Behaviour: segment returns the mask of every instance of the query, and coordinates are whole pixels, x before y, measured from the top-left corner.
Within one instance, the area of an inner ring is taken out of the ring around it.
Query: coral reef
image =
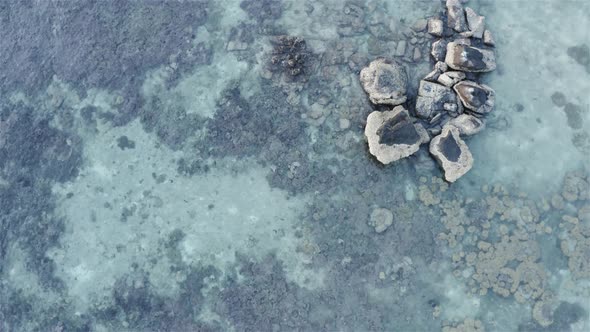
[[[585,171],[569,172],[564,180],[564,184],[560,194],[553,197],[553,208],[546,199],[536,200],[530,199],[524,194],[512,194],[502,185],[482,186],[482,192],[485,196],[480,200],[455,196],[444,187],[440,187],[438,179],[423,179],[419,191],[419,200],[426,205],[440,207],[443,216],[441,220],[447,230],[437,236],[438,241],[445,243],[452,250],[451,259],[455,269],[454,276],[465,281],[472,294],[486,295],[490,291],[501,297],[513,297],[517,303],[529,303],[533,306],[532,317],[540,326],[550,326],[553,322],[553,313],[556,308],[555,297],[549,286],[551,271],[541,262],[541,240],[543,236],[553,234],[555,229],[560,228],[558,236],[561,240],[561,249],[569,261],[568,266],[574,278],[589,278],[588,264],[590,260],[588,246],[588,193],[589,189],[588,176]],[[558,225],[551,221],[552,210],[563,210],[567,202],[576,206],[577,216],[565,214]]]

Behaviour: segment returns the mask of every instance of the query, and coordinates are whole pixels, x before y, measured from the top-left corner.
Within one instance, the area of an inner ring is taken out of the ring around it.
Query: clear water
[[[68,1],[5,1],[0,6],[0,260],[0,331],[590,331],[590,54],[590,1],[471,0],[467,5],[483,16],[496,41],[497,70],[482,79],[496,91],[496,108],[488,117],[486,131],[466,139],[475,160],[472,170],[452,185],[444,182],[441,171],[424,148],[413,156],[383,167],[369,154],[363,133],[366,118],[373,108],[359,82],[359,70],[379,55],[399,60],[408,70],[410,102],[432,65],[428,53],[432,39],[410,31],[416,21],[439,13],[444,5],[432,0],[350,1],[328,0]],[[299,76],[272,64],[273,38],[279,35],[297,36],[305,40]],[[392,218],[383,231],[375,231],[381,219]],[[402,40],[406,43],[405,55],[396,57]],[[412,61],[416,44],[421,56]]]

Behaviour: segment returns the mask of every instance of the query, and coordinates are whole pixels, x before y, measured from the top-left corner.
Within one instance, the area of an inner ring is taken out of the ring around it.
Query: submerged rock
[[[459,131],[461,135],[468,136],[473,135],[483,130],[485,126],[484,122],[480,119],[472,115],[468,114],[462,114],[457,117],[450,120],[447,125],[456,127]]]
[[[477,14],[472,8],[466,7],[465,10],[466,17],[469,29],[472,33],[472,36],[475,38],[481,39],[483,36],[485,28],[485,17]]]
[[[484,32],[483,37],[483,43],[489,46],[495,46],[495,41],[491,32],[492,31],[490,31],[486,29]]]
[[[590,48],[585,44],[580,44],[582,45],[573,46],[568,48],[567,50],[567,54],[579,64],[583,66],[589,66],[590,64]]]
[[[393,214],[390,210],[383,208],[376,208],[371,212],[370,219],[368,224],[374,228],[376,233],[382,233],[387,230],[388,227],[392,225],[393,221]]]
[[[551,99],[554,105],[560,107],[562,107],[566,105],[567,101],[566,97],[562,92],[556,91],[551,95]]]
[[[483,49],[454,42],[450,42],[447,46],[445,61],[449,67],[454,68],[452,69],[468,72],[488,72],[494,70],[496,67],[495,56],[492,50]]]
[[[421,118],[429,119],[435,116],[439,113],[445,111],[445,104],[455,104],[459,103],[456,96],[450,88],[440,84],[424,80],[422,80],[419,87],[417,100],[416,101],[416,115]]]
[[[453,126],[445,126],[442,130],[441,134],[433,138],[430,143],[430,152],[443,169],[446,181],[453,182],[468,172],[471,168],[473,164],[473,159],[472,155],[464,141],[460,137],[459,129]]]
[[[575,129],[582,129],[584,121],[582,114],[582,110],[580,106],[573,103],[569,102],[565,104],[564,109],[567,119],[567,123],[570,128]]]
[[[387,60],[382,57],[371,62],[369,66],[361,70],[360,75],[360,80],[364,89],[369,95],[370,100],[375,104],[399,105],[406,101],[407,79],[405,68],[393,61]]]
[[[494,90],[485,84],[481,84],[471,81],[461,81],[454,86],[453,88],[465,107],[466,108],[480,114],[486,114],[492,111],[494,106],[495,94]]]
[[[411,118],[406,109],[401,106],[397,106],[391,111],[381,112],[375,111],[368,115],[365,131],[365,136],[367,137],[370,153],[378,159],[382,164],[388,164],[392,162],[409,156],[418,151],[420,145],[428,141],[429,137],[426,131],[421,125],[413,123]]]

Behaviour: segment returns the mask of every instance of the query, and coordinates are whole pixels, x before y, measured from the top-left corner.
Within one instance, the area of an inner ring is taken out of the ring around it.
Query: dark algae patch
[[[442,137],[440,142],[441,150],[448,160],[454,162],[458,161],[461,154],[460,148],[450,131],[446,137]]]

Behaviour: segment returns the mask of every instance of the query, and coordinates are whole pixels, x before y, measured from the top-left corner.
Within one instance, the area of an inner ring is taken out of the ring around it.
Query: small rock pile
[[[493,38],[491,32],[485,28],[485,17],[479,15],[471,8],[462,6],[461,0],[446,0],[446,9],[440,16],[429,18],[427,25],[428,33],[437,38],[432,44],[431,55],[435,62],[433,70],[420,81],[414,109],[409,111],[401,105],[407,102],[407,77],[404,67],[391,60],[380,58],[375,60],[360,72],[360,80],[372,103],[379,105],[397,106],[393,110],[384,112],[376,111],[369,115],[365,131],[370,151],[381,163],[386,164],[411,155],[418,151],[421,144],[430,142],[430,152],[444,170],[446,181],[453,182],[469,171],[473,163],[473,157],[462,137],[476,134],[485,128],[484,116],[493,110],[495,95],[494,90],[487,85],[479,83],[479,77],[481,73],[493,71],[496,67]]]

